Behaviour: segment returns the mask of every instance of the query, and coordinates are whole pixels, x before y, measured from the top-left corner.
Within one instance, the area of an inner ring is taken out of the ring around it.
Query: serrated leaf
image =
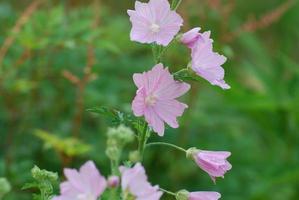
[[[102,115],[106,117],[110,120],[111,120],[112,124],[117,126],[121,124],[123,124],[131,127],[137,130],[138,131],[140,131],[142,127],[141,127],[144,123],[144,119],[142,118],[138,118],[134,116],[131,114],[125,113],[118,110],[105,107],[93,107],[95,108],[87,109],[88,112],[90,112]]]

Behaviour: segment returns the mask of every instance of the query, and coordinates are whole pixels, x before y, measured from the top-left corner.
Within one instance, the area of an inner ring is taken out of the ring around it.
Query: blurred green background
[[[130,112],[130,105],[136,90],[132,80],[132,74],[150,69],[154,64],[150,47],[130,41],[129,37],[130,25],[126,10],[133,8],[134,0],[0,0],[0,7],[0,177],[5,177],[12,183],[12,191],[3,199],[14,200],[24,200],[31,199],[30,192],[20,190],[21,186],[30,179],[30,170],[35,163],[40,167],[61,173],[63,166],[77,167],[89,159],[95,160],[102,174],[109,175],[109,161],[105,155],[105,131],[112,124],[103,117],[86,112],[86,109],[97,106],[107,106]],[[203,30],[211,30],[216,50],[229,58],[224,67],[226,71],[226,81],[232,86],[232,90],[224,91],[203,80],[199,83],[192,83],[192,90],[181,99],[188,104],[189,108],[180,120],[180,129],[167,129],[165,137],[161,138],[154,136],[150,141],[169,141],[187,148],[193,146],[210,150],[227,150],[233,152],[230,161],[234,168],[222,179],[218,179],[217,185],[213,185],[209,177],[180,153],[166,147],[154,147],[146,151],[145,166],[151,182],[173,191],[182,189],[195,190],[213,190],[221,192],[223,200],[299,200],[299,11],[299,1],[285,0],[244,1],[240,0],[184,0],[178,11],[185,19],[183,31],[199,25]],[[169,49],[163,61],[173,73],[187,64],[190,58],[188,50],[181,45],[174,45]]]

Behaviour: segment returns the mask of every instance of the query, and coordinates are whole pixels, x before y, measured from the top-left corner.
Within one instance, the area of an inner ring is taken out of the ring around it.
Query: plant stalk
[[[148,134],[148,127],[147,123],[144,122],[144,124],[142,132],[140,132],[138,138],[139,136],[139,140],[138,151],[140,156],[140,160],[142,163],[144,151],[148,137],[149,137]]]
[[[149,143],[145,146],[147,147],[154,146],[159,146],[157,145],[164,146],[168,146],[176,149],[185,153],[187,152],[187,150],[183,148],[176,145],[170,143],[160,142],[152,142],[154,143]]]

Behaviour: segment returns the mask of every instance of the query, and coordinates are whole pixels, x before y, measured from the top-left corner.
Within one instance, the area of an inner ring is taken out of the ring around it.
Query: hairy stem
[[[177,10],[182,1],[183,0],[173,0],[171,5],[171,9],[173,10]]]
[[[145,146],[147,147],[154,146],[168,146],[176,149],[185,153],[187,152],[187,150],[183,148],[173,144],[164,142],[152,142],[154,143],[149,143]]]
[[[159,189],[163,192],[173,196],[177,196],[176,195],[175,193],[168,190],[164,189],[160,187]]]
[[[119,165],[119,161],[117,160],[111,160],[111,171],[112,175],[119,175],[118,167]]]
[[[141,161],[142,163],[144,151],[148,137],[149,137],[148,134],[148,127],[147,123],[144,122],[144,124],[142,132],[140,132],[138,138],[139,142],[138,149],[140,156]]]

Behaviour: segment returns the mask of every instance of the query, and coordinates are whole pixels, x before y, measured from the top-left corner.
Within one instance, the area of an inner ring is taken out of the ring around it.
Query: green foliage
[[[105,107],[94,107],[96,108],[87,109],[88,112],[96,113],[104,116],[105,117],[106,117],[111,121],[113,125],[119,125],[123,123],[125,124],[130,123],[134,120],[132,115],[126,114],[122,112],[115,109],[113,109]]]
[[[53,185],[58,183],[57,182],[58,178],[58,174],[49,171],[43,170],[36,166],[34,166],[31,171],[32,176],[34,180],[33,182],[27,183],[24,185],[22,189],[24,190],[31,189],[38,189],[39,191],[39,193],[37,193],[33,194],[33,200],[48,200],[52,199],[53,195]]]
[[[124,124],[133,128],[137,130],[137,132],[140,132],[141,131],[143,127],[141,126],[144,124],[144,120],[136,117],[131,114],[125,113],[118,110],[105,107],[94,107],[96,108],[87,109],[88,112],[99,114],[107,118],[112,124],[113,125],[119,125]]]
[[[90,145],[85,144],[78,140],[79,139],[71,138],[61,138],[55,135],[42,130],[35,130],[34,135],[42,140],[44,143],[45,148],[52,148],[58,152],[63,153],[68,156],[76,156],[83,155],[90,151],[91,149]]]

